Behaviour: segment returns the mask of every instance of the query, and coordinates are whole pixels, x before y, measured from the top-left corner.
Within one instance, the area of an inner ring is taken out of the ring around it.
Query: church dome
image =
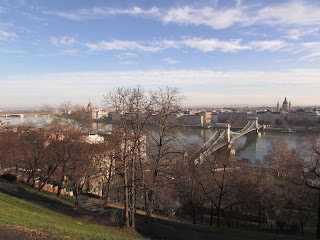
[[[288,102],[286,98],[285,99],[283,103],[284,104],[288,104]]]
[[[90,101],[89,104],[88,103],[87,108],[93,108],[93,105]]]

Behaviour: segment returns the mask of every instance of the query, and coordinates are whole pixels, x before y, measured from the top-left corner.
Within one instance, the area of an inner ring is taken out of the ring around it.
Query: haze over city
[[[275,105],[286,97],[291,100],[293,105],[320,105],[318,98],[320,73],[319,69],[320,57],[320,2],[308,0],[298,1],[263,1],[259,0],[211,1],[108,1],[60,0],[52,1],[0,0],[0,48],[1,64],[0,81],[1,87],[0,108],[40,106],[44,104],[56,105],[65,101],[70,101],[74,104],[86,105],[89,100],[96,105],[101,105],[101,100],[104,94],[116,87],[141,85],[147,90],[168,85],[179,88],[186,99],[183,104],[187,106],[240,105]]]

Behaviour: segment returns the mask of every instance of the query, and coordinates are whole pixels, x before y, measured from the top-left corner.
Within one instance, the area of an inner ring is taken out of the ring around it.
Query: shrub
[[[7,174],[2,175],[1,178],[11,182],[15,182],[17,179],[18,178],[14,175],[9,173],[5,173]]]
[[[286,222],[282,220],[277,220],[276,223],[276,227],[278,232],[284,232],[285,230]]]
[[[293,234],[297,234],[298,233],[300,228],[298,224],[294,223],[292,224],[290,224],[289,229],[289,233]]]

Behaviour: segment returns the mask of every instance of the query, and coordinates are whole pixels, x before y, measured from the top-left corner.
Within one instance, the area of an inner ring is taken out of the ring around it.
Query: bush
[[[284,232],[285,230],[286,222],[282,220],[277,220],[276,223],[276,227],[278,232]]]
[[[300,228],[298,224],[294,223],[292,224],[290,224],[289,229],[289,233],[293,234],[297,234],[299,232]]]
[[[2,174],[1,178],[8,181],[13,182],[14,182],[18,179],[17,178],[15,175],[8,173],[7,173],[3,175]]]

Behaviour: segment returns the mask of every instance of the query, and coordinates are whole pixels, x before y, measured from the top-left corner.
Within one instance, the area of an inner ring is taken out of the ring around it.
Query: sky
[[[119,87],[131,87],[142,86],[146,91],[166,87],[177,87],[185,98],[183,106],[264,106],[276,106],[278,101],[282,102],[285,97],[292,102],[292,106],[320,105],[320,0],[314,0],[169,0],[35,0],[0,0],[0,108],[41,106],[47,104],[55,106],[67,101],[74,104],[87,105],[90,100],[94,106],[103,107],[103,95]]]

